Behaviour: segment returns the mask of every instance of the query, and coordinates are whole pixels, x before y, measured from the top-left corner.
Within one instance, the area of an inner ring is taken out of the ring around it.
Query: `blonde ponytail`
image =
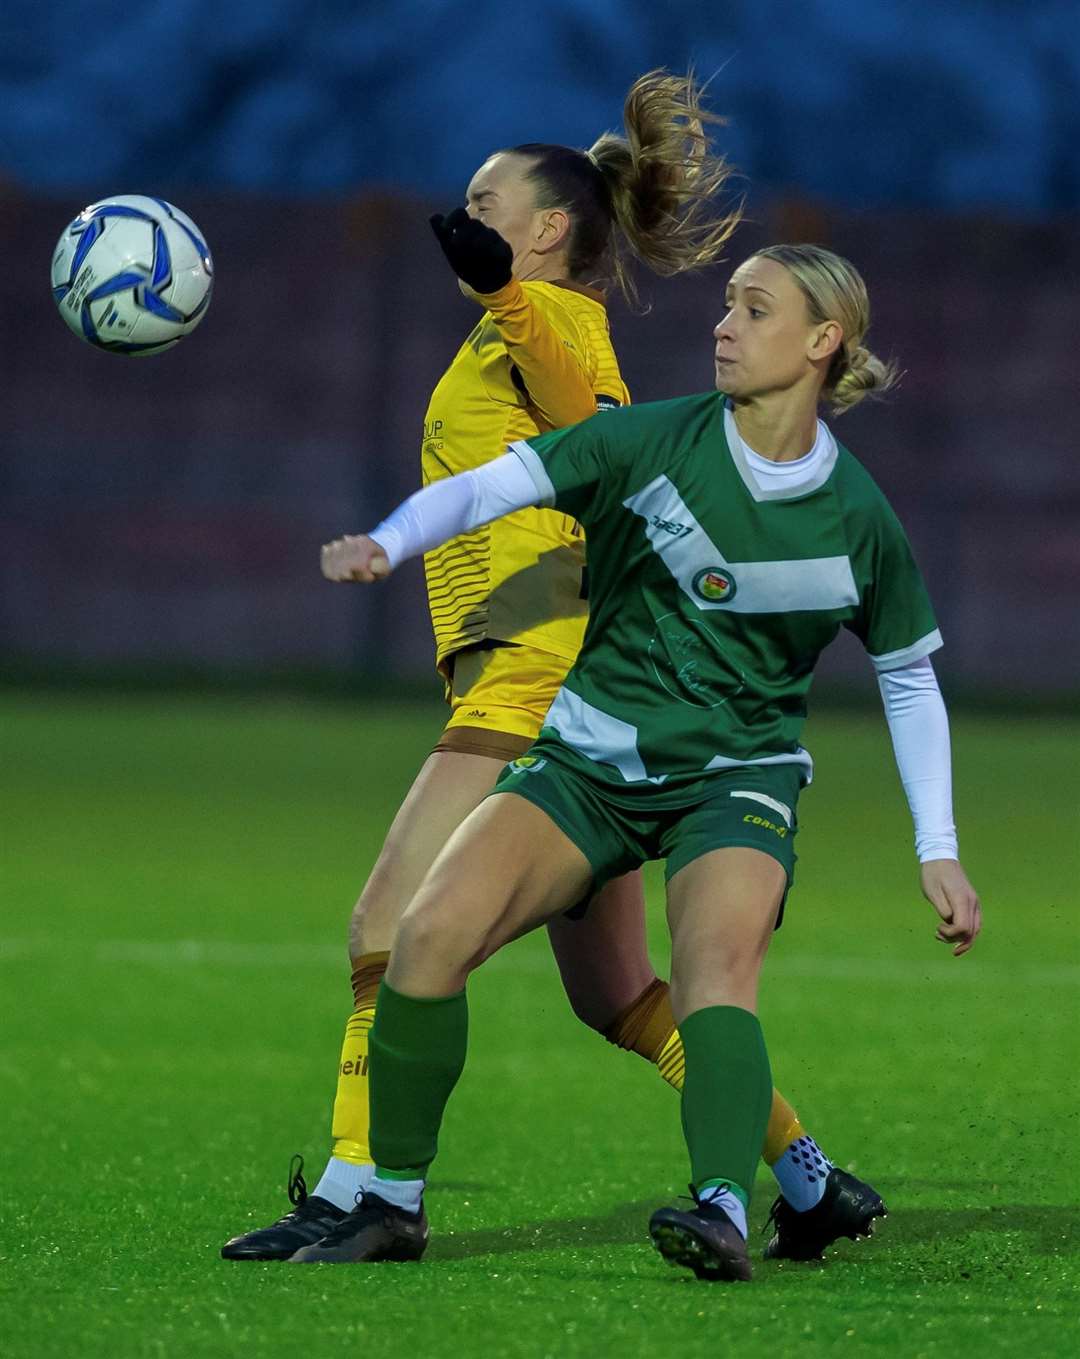
[[[706,128],[725,121],[703,107],[704,90],[692,73],[680,77],[657,69],[636,80],[624,103],[624,135],[606,132],[585,152],[544,144],[528,144],[511,148],[512,153],[530,158],[529,178],[537,185],[537,208],[562,207],[571,217],[568,267],[572,278],[590,282],[613,281],[632,304],[637,295],[628,262],[634,257],[658,275],[669,276],[714,264],[741,219],[741,204],[724,211],[718,200],[734,173],[730,164],[710,150]]]

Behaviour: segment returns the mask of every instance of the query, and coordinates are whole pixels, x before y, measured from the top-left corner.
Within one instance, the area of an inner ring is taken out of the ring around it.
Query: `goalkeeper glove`
[[[493,293],[504,287],[512,278],[513,251],[511,247],[498,232],[469,216],[464,208],[455,208],[447,217],[437,213],[429,221],[448,261],[455,272],[478,295]]]

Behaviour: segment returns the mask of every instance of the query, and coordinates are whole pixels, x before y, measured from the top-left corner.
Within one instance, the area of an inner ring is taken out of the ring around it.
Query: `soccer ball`
[[[201,233],[189,217],[162,199],[139,195],[110,197],[85,208],[61,235],[52,260],[53,296],[63,319],[77,336],[98,348],[129,355],[148,355],[172,347],[199,324],[209,305],[213,276],[211,256]]]

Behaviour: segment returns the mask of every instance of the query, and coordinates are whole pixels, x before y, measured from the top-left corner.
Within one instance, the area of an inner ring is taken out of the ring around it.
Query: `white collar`
[[[824,423],[818,419],[815,443],[810,451],[798,459],[784,462],[776,462],[757,453],[746,444],[739,433],[730,401],[724,400],[724,424],[726,437],[733,461],[753,499],[758,502],[797,498],[807,495],[820,488],[828,479],[834,469],[838,453],[835,438]]]

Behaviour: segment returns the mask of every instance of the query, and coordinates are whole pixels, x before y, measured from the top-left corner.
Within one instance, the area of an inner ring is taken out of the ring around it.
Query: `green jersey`
[[[800,740],[814,664],[842,625],[858,635],[879,671],[906,666],[942,645],[930,603],[903,530],[879,488],[852,455],[833,441],[813,480],[794,493],[760,490],[747,462],[724,396],[709,394],[600,413],[587,422],[512,445],[536,484],[541,501],[576,518],[586,527],[590,613],[583,646],[549,712],[533,754],[569,762],[615,793],[626,791],[639,806],[679,806],[696,801],[710,772],[746,765],[799,764],[808,783],[813,765]]]

